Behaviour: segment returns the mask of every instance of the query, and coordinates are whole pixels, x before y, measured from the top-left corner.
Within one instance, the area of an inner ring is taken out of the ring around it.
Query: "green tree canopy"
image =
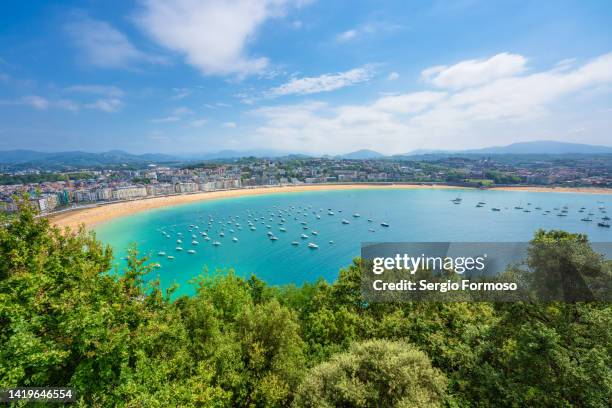
[[[330,361],[315,366],[308,373],[298,391],[294,403],[295,407],[434,407],[441,405],[445,394],[446,378],[439,370],[432,367],[429,358],[413,345],[400,341],[370,340],[353,344],[348,351],[333,356]]]

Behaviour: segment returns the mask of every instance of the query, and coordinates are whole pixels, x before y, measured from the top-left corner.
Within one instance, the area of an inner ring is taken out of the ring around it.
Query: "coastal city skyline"
[[[596,0],[5,0],[0,3],[0,400],[9,406],[176,407],[364,408],[435,407],[605,407],[612,396],[612,29],[612,1]]]
[[[537,140],[608,145],[612,98],[612,56],[610,47],[612,6],[604,2],[565,2],[561,5],[545,2],[417,2],[407,6],[402,2],[350,2],[351,7],[315,1],[142,1],[128,2],[62,2],[47,4],[3,3],[0,34],[0,150],[79,151],[99,152],[118,149],[134,153],[180,154],[226,150],[248,151],[258,149],[317,155],[337,155],[367,148],[388,155],[420,150],[465,150]]]

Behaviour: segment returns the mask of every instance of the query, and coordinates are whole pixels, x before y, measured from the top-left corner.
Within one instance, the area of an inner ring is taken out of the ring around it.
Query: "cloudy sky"
[[[402,153],[417,149],[463,149],[533,140],[557,140],[612,146],[612,1],[502,1],[455,0],[451,1],[181,0],[121,0],[41,1],[3,0],[0,5],[0,150],[14,149],[103,151],[117,148],[135,153],[154,152],[179,153],[209,152],[224,149],[271,149],[289,152],[338,154],[365,148],[387,153]]]

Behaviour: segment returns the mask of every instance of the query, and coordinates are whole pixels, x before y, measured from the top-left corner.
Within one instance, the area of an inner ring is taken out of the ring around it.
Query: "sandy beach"
[[[170,196],[145,198],[138,200],[103,204],[94,207],[78,209],[50,215],[49,218],[52,223],[60,227],[76,228],[82,224],[87,228],[91,228],[100,223],[108,221],[114,218],[163,207],[202,201],[226,198],[277,193],[335,190],[360,189],[450,189],[467,188],[462,187],[443,185],[388,184],[342,184],[336,185],[328,184],[326,185],[309,185],[262,187],[232,190],[208,192]],[[541,192],[612,194],[612,189],[549,187],[526,187],[506,187],[492,188],[492,190]]]
[[[541,192],[545,192],[550,193],[550,192],[563,193],[574,193],[597,194],[612,194],[612,189],[608,188],[574,187],[553,187],[555,186],[547,187],[525,186],[518,186],[514,187],[496,187],[490,188],[490,190],[509,191]]]
[[[125,216],[139,212],[169,206],[209,200],[255,195],[312,191],[359,189],[427,189],[436,188],[455,189],[464,187],[440,185],[423,185],[401,184],[380,185],[374,184],[344,184],[334,185],[329,184],[325,185],[307,185],[263,187],[207,192],[170,196],[154,197],[137,200],[112,203],[53,214],[48,217],[52,223],[60,227],[76,228],[82,224],[89,228],[117,217]]]

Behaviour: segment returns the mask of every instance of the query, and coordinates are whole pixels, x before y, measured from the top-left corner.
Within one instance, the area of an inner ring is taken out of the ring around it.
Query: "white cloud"
[[[396,72],[392,72],[388,75],[387,79],[391,81],[393,81],[399,79],[400,75]]]
[[[359,67],[348,71],[331,74],[326,74],[316,77],[295,78],[284,84],[272,89],[268,93],[269,96],[282,96],[295,94],[304,95],[331,91],[353,85],[358,83],[365,82],[371,79],[373,74],[373,69],[369,66]]]
[[[67,99],[62,99],[58,101],[55,104],[58,108],[67,110],[72,112],[76,112],[80,110],[80,105],[77,103],[71,100]]]
[[[38,110],[45,110],[49,108],[51,104],[50,103],[47,99],[36,95],[29,95],[31,96],[26,96],[21,98],[21,102],[26,105],[30,106]]]
[[[236,128],[237,126],[238,125],[234,122],[225,122],[224,124],[223,122],[223,127],[228,128]]]
[[[575,65],[576,61],[576,59],[572,58],[568,58],[558,62],[555,66],[556,70],[560,71],[564,71],[570,69]]]
[[[186,107],[183,106],[181,107],[174,108],[172,112],[174,116],[178,116],[185,115],[193,114],[194,112],[190,109]]]
[[[416,113],[424,110],[443,100],[448,95],[444,92],[436,92],[424,91],[405,94],[380,97],[372,106],[374,109],[388,112],[401,113]]]
[[[132,66],[137,63],[145,62],[150,63],[163,63],[166,61],[163,57],[151,55],[143,52],[136,48],[124,34],[108,23],[103,21],[93,19],[87,16],[79,14],[75,19],[65,25],[65,29],[74,45],[80,50],[85,63],[95,66],[106,68],[123,68]]]
[[[313,101],[299,104],[263,107],[250,111],[255,120],[255,132],[245,140],[245,144],[274,147],[283,150],[322,153],[339,153],[360,148],[370,148],[390,153],[399,153],[422,147],[450,149],[502,144],[528,140],[573,137],[585,142],[585,135],[592,137],[591,141],[597,143],[599,139],[608,135],[588,135],[591,127],[590,115],[598,115],[596,109],[583,111],[584,122],[575,122],[559,111],[559,105],[581,109],[591,90],[602,88],[612,85],[612,52],[569,69],[558,70],[556,66],[549,70],[527,74],[522,69],[515,69],[514,74],[494,75],[485,83],[466,78],[454,83],[473,84],[441,91],[421,91],[380,97],[368,104],[334,106],[327,103]],[[577,128],[586,130],[578,135],[567,130]],[[574,97],[578,92],[581,96],[580,100]],[[609,118],[603,121],[610,124]]]
[[[102,98],[104,99],[99,99],[91,103],[85,105],[85,107],[89,109],[98,110],[109,113],[117,112],[122,108],[123,104],[121,100],[116,98]]]
[[[429,68],[422,71],[422,79],[440,88],[458,89],[487,83],[496,79],[513,76],[522,73],[526,70],[526,58],[520,55],[507,53],[501,53],[487,59],[473,60],[467,60],[450,66],[442,65]]]
[[[180,117],[176,116],[167,116],[165,117],[152,119],[151,122],[154,123],[168,123],[180,121]]]
[[[151,122],[159,124],[162,123],[167,123],[178,122],[184,119],[186,116],[194,114],[194,113],[191,109],[184,106],[180,106],[171,110],[170,114],[166,116],[158,118],[151,119]]]
[[[246,48],[248,42],[253,40],[259,28],[266,20],[284,15],[289,6],[300,6],[305,2],[286,0],[236,0],[232,1],[218,0],[141,0],[142,7],[136,18],[139,25],[152,39],[161,45],[184,56],[187,63],[196,67],[204,74],[221,75],[233,74],[246,75],[263,71],[268,64],[267,58],[247,55]]]
[[[77,112],[83,108],[103,111],[106,112],[115,112],[121,109],[123,105],[121,100],[114,98],[107,98],[99,99],[91,103],[83,104],[66,98],[49,100],[50,99],[36,95],[28,95],[15,100],[0,100],[0,105],[27,106],[38,110],[57,109],[65,110],[73,112]]]
[[[66,88],[67,92],[82,93],[88,94],[101,95],[107,97],[119,98],[124,96],[125,92],[121,89],[115,86],[95,85],[76,85]]]
[[[337,34],[336,41],[341,42],[345,42],[350,40],[356,37],[357,33],[357,31],[353,29],[342,32],[343,33]]]
[[[404,27],[401,25],[383,21],[371,21],[340,33],[335,38],[336,42],[343,43],[351,41],[355,39],[380,33],[387,33],[396,31]]]
[[[173,100],[180,100],[185,98],[189,96],[193,92],[189,89],[185,88],[173,88],[174,95],[170,98]]]
[[[206,119],[197,119],[199,120],[194,120],[190,122],[190,126],[198,128],[201,127],[208,123],[208,120]]]

